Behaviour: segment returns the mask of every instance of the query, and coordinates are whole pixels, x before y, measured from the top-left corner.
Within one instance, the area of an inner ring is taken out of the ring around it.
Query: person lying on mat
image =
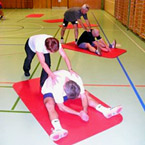
[[[73,24],[75,36],[75,41],[77,44],[78,34],[78,21],[79,23],[82,27],[83,29],[87,31],[87,30],[90,31],[91,27],[90,23],[87,16],[87,12],[89,11],[89,5],[85,4],[80,8],[81,7],[73,7],[67,10],[64,14],[63,26],[61,30],[61,43],[64,43],[64,40],[63,39],[65,31],[69,22],[71,22]],[[82,15],[85,20],[87,25],[88,25],[89,29],[86,27],[85,26],[82,21],[81,18]]]
[[[41,34],[32,36],[30,38],[29,37],[25,45],[26,59],[25,57],[23,68],[25,77],[26,76],[30,76],[30,73],[29,73],[31,66],[32,59],[33,59],[36,53],[42,67],[42,70],[40,80],[40,86],[42,86],[44,82],[47,78],[49,76],[53,81],[54,84],[57,80],[57,79],[56,75],[52,72],[50,68],[51,64],[50,53],[54,53],[58,51],[65,61],[67,65],[68,69],[72,74],[75,73],[77,75],[72,69],[71,64],[66,54],[61,45],[57,39],[50,35],[44,34]]]
[[[116,41],[114,40],[111,46],[111,47],[108,46],[105,42],[100,35],[100,33],[98,29],[91,29],[91,31],[90,32],[86,31],[83,32],[79,38],[77,43],[78,47],[83,49],[87,49],[92,52],[96,53],[97,55],[101,55],[101,51],[103,51],[108,52],[112,50],[110,48],[115,48],[116,46]],[[94,39],[97,38],[97,41]]]
[[[87,113],[88,107],[88,106],[92,107],[103,114],[105,116],[103,117],[109,118],[120,113],[122,109],[122,106],[118,106],[113,108],[107,108],[100,104],[89,96],[90,95],[86,92],[85,91],[82,80],[80,76],[72,75],[71,74],[69,71],[63,70],[58,70],[60,71],[55,71],[54,74],[58,76],[58,80],[56,84],[55,85],[52,83],[52,79],[49,77],[46,79],[44,85],[42,86],[41,91],[43,95],[44,101],[44,103],[48,112],[51,123],[54,128],[50,136],[50,138],[54,141],[56,141],[66,136],[67,136],[68,132],[67,130],[62,128],[58,115],[55,109],[55,105],[57,104],[58,108],[62,111],[75,115],[79,116],[83,121],[88,121],[89,119],[89,117]],[[82,102],[82,107],[83,109],[79,112],[65,105],[64,102],[70,99],[78,99],[76,98],[80,98]]]

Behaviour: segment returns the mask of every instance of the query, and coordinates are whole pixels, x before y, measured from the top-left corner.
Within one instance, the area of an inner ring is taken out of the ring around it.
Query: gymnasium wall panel
[[[104,10],[108,12],[109,13],[114,16],[115,2],[115,0],[104,0]]]

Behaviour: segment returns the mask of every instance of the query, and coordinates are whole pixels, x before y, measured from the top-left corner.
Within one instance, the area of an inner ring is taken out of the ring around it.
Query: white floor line
[[[108,18],[109,17],[104,14],[105,17],[114,24],[115,24],[116,27],[126,36],[140,49],[144,54],[145,52],[145,50],[134,41],[128,34],[124,31],[116,24],[111,20]]]
[[[32,34],[40,31],[44,28],[43,25],[33,23],[29,23],[27,24],[31,24],[41,27],[38,29],[30,32],[26,32],[17,34],[9,34],[3,37],[9,37],[16,36],[20,36],[26,34]],[[23,26],[22,26],[22,27],[26,28]]]

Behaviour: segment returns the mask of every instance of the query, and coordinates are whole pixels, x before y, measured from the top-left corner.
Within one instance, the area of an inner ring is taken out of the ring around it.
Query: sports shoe
[[[121,112],[122,108],[122,106],[119,106],[111,108],[107,108],[107,110],[103,113],[106,118],[110,118],[114,116],[119,114]]]
[[[94,52],[98,55],[101,56],[101,51],[100,47],[97,47],[97,50]]]
[[[60,39],[60,43],[63,44],[64,44],[64,39]]]
[[[78,41],[76,38],[75,41],[76,46]]]
[[[30,75],[30,73],[28,72],[26,72],[23,74],[27,77],[31,76]]]
[[[116,40],[114,40],[112,44],[112,48],[116,48]]]
[[[2,17],[4,16],[0,16],[0,19],[4,18]]]
[[[50,134],[50,139],[54,141],[57,141],[62,138],[66,136],[67,136],[68,132],[68,131],[64,129],[60,129],[58,130],[53,130],[51,136]]]

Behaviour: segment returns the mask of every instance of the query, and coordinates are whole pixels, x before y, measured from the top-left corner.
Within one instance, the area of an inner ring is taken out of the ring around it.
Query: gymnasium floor
[[[92,24],[97,24],[91,12],[93,12],[111,43],[115,38],[120,48],[127,50],[127,52],[117,58],[111,59],[76,52],[69,50],[65,50],[72,63],[73,68],[82,78],[85,84],[85,88],[104,102],[111,106],[121,105],[123,106],[123,110],[121,114],[123,117],[123,121],[119,124],[107,130],[75,144],[76,145],[145,145],[145,77],[145,42],[139,38],[120,23],[113,17],[104,11],[100,10],[90,10],[88,16]],[[22,68],[24,59],[25,58],[24,45],[27,38],[32,35],[44,33],[52,35],[59,39],[60,39],[60,30],[59,25],[62,23],[46,23],[42,20],[51,19],[62,19],[65,9],[54,9],[50,10],[46,9],[4,9],[5,19],[0,21],[0,145],[56,145],[49,138],[47,134],[19,98],[12,86],[15,82],[19,82],[28,78],[24,77]],[[51,55],[52,63],[51,70],[62,69],[66,69],[66,66],[63,60],[59,61],[60,57],[58,53]],[[41,69],[37,57],[35,57],[32,63],[31,74],[30,78],[36,78],[40,76]],[[66,31],[65,38],[66,42],[74,41],[74,34],[72,29]],[[39,18],[26,18],[25,16],[34,13],[40,13],[45,15]],[[79,29],[80,34],[84,30]],[[94,124],[95,127],[98,124]]]

